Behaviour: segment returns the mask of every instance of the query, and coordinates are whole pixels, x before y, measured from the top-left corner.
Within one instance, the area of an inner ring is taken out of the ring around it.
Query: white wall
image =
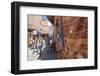
[[[11,31],[10,33],[11,27],[11,5],[9,4],[15,0],[1,0],[0,5],[0,76],[12,76],[14,75],[10,73],[10,66],[11,48],[10,49],[11,45]],[[79,71],[61,72],[49,73],[45,73],[35,74],[33,75],[35,76],[56,76],[54,75],[59,76],[75,76],[73,75],[77,76],[75,75],[80,76],[87,76],[85,75],[91,76],[89,75],[93,76],[96,75],[94,76],[99,76],[100,72],[100,51],[98,52],[99,54],[98,58],[99,62],[99,69],[97,70],[91,70]],[[100,0],[20,0],[23,1],[37,2],[52,3],[67,4],[82,5],[98,6],[98,8],[99,14],[100,12]],[[98,16],[98,26],[99,30],[100,28],[99,24],[100,25],[99,19],[100,21],[100,14]],[[100,35],[99,33],[98,40],[99,38],[98,42],[100,42]],[[30,74],[26,74],[26,76],[32,75],[34,74]],[[100,46],[100,43],[98,43],[99,44]],[[100,32],[100,30],[98,31]],[[98,50],[100,50],[99,48]]]

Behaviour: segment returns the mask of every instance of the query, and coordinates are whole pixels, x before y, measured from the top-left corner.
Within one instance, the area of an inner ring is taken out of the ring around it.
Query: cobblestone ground
[[[41,54],[39,51],[35,51],[37,49],[34,49],[34,51],[32,49],[28,49],[28,61],[37,60],[50,60],[57,59],[57,56],[56,52],[54,48],[47,48],[49,49],[44,48],[41,52]]]

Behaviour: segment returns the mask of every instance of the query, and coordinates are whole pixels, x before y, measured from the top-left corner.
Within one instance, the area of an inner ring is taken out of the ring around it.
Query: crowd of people
[[[39,52],[40,56],[42,51],[46,51],[50,50],[50,46],[52,43],[52,36],[51,38],[49,34],[34,34],[36,35],[32,34],[29,36],[28,37],[28,48],[34,51],[33,52],[33,53],[37,52],[38,54]]]

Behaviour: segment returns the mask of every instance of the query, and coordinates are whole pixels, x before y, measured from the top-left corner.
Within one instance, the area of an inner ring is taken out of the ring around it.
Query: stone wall
[[[74,17],[68,16],[63,16],[62,18],[61,16],[62,22],[62,30],[64,38],[64,49],[58,52],[58,57],[61,59],[72,59],[83,58],[87,58],[88,56],[88,48],[86,47],[88,47],[87,43],[88,45],[87,41],[88,43],[88,26],[87,28],[88,24],[88,18],[86,17],[76,17],[72,16]]]

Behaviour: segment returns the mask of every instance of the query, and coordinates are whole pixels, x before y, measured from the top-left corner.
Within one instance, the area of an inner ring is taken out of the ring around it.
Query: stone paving
[[[33,49],[28,49],[28,61],[37,60],[50,60],[57,59],[57,55],[55,49],[53,48],[47,48],[49,49],[45,48],[41,51],[41,53],[38,51],[34,51],[36,50],[35,48],[33,52]]]

